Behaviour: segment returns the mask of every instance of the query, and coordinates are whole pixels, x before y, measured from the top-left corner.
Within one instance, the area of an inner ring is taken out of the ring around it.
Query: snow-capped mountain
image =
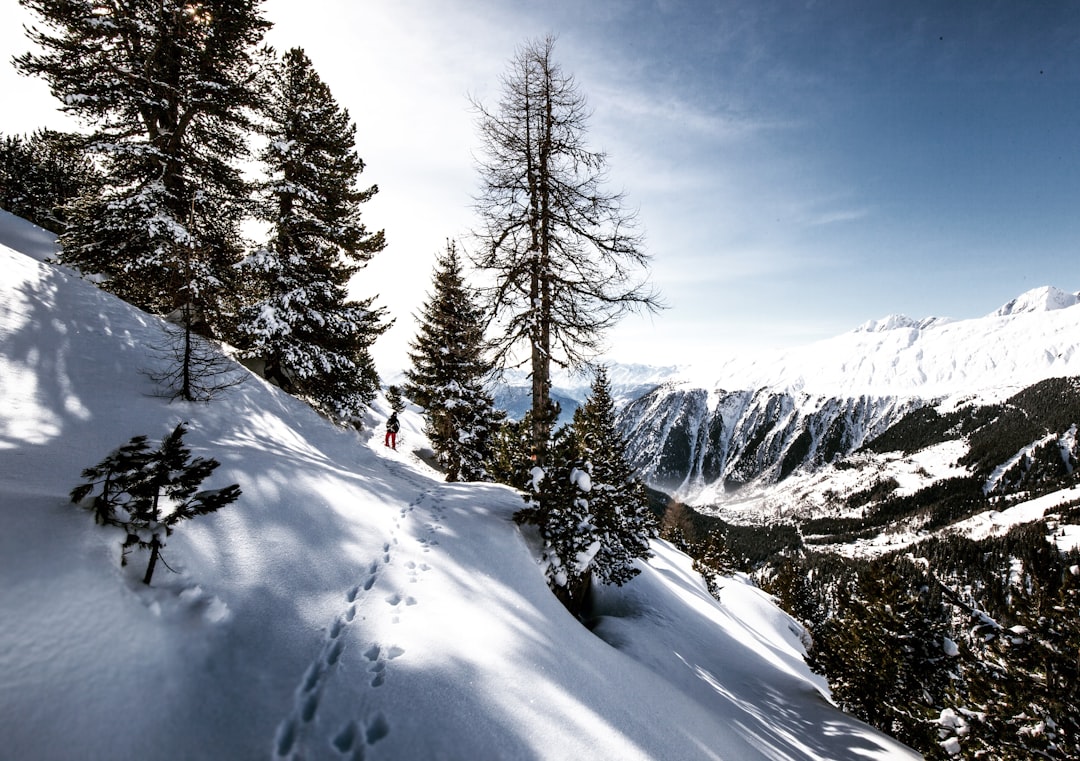
[[[896,315],[869,322],[846,334],[774,355],[732,359],[713,373],[709,382],[687,377],[667,382],[624,407],[619,420],[629,440],[632,461],[648,483],[694,504],[720,504],[735,490],[748,484],[771,485],[798,471],[813,470],[859,448],[913,410],[923,407],[1000,401],[1046,378],[1080,376],[1080,308],[1078,295],[1045,286],[1027,292],[985,317],[966,320],[935,318],[916,320]]]
[[[678,377],[683,368],[676,366],[658,367],[640,364],[613,363],[607,366],[608,378],[613,399],[619,404],[625,404],[644,395],[670,379]],[[552,375],[552,399],[560,405],[559,423],[567,423],[572,419],[574,410],[589,396],[593,379],[592,373],[588,371],[573,373],[557,368]],[[512,419],[521,419],[531,406],[531,386],[527,371],[516,369],[504,372],[495,390],[495,401],[498,408],[506,411]]]

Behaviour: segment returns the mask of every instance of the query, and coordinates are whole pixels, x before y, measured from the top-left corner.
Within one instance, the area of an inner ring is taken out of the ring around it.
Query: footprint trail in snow
[[[273,752],[274,761],[298,761],[323,758],[371,761],[377,744],[391,734],[392,724],[384,712],[370,706],[378,704],[378,691],[392,676],[394,662],[407,654],[403,647],[371,638],[357,623],[357,611],[362,607],[371,616],[388,615],[391,624],[398,624],[419,601],[412,591],[432,565],[419,559],[408,558],[400,564],[404,574],[387,574],[399,549],[399,534],[405,526],[415,526],[414,511],[423,505],[430,519],[422,523],[422,536],[411,540],[422,556],[439,544],[435,536],[442,527],[444,506],[430,482],[424,483],[411,472],[388,461],[387,468],[418,491],[417,497],[398,510],[388,537],[375,557],[361,566],[360,580],[345,591],[340,612],[331,620],[318,654],[305,671],[294,693],[292,709],[276,730]],[[333,713],[340,715],[343,707],[354,717],[342,723],[340,718],[320,720],[321,701],[334,677],[355,679],[357,670],[362,668],[371,696],[358,706],[337,706]],[[393,578],[403,576],[408,589],[398,588]],[[345,660],[350,673],[338,675]]]

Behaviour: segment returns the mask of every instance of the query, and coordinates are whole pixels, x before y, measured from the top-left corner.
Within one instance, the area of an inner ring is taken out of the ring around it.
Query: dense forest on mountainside
[[[842,707],[933,758],[1076,758],[1080,751],[1080,551],[1061,547],[1054,541],[1059,526],[1080,522],[1080,500],[1066,501],[1055,510],[997,536],[971,538],[949,526],[976,513],[1000,509],[1076,485],[1075,423],[1080,420],[1080,395],[1076,379],[1051,379],[1025,389],[999,405],[963,407],[943,414],[929,407],[917,408],[863,448],[862,454],[913,453],[960,437],[970,445],[960,461],[969,475],[926,481],[918,489],[902,491],[896,478],[884,477],[835,499],[836,516],[739,526],[654,493],[653,502],[668,535],[680,537],[693,555],[719,535],[733,565],[753,574],[812,634],[808,663],[828,678],[835,698]],[[895,533],[897,548],[859,555],[852,542]],[[859,467],[858,457],[836,464],[839,470]],[[786,505],[784,514],[799,515],[799,505]],[[901,541],[902,531],[915,532],[915,541]]]

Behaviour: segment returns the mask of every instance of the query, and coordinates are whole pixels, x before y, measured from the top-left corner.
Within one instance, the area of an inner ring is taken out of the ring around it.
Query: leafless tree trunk
[[[550,397],[552,364],[579,368],[601,352],[603,334],[628,311],[660,309],[658,297],[647,285],[647,257],[633,212],[625,210],[623,194],[605,191],[607,156],[585,146],[588,107],[576,84],[552,59],[554,40],[549,37],[520,47],[503,81],[502,98],[494,111],[476,102],[483,154],[479,165],[483,186],[476,204],[482,223],[473,260],[478,268],[493,275],[487,301],[495,334],[496,357],[501,365],[532,363],[532,438],[537,464],[543,466],[556,413]],[[527,360],[516,353],[522,345],[529,347]]]

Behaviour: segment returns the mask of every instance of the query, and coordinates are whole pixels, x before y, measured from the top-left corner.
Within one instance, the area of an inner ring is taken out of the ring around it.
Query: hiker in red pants
[[[385,446],[390,447],[396,450],[396,435],[400,426],[396,411],[392,412],[386,423],[386,433],[384,443]]]

